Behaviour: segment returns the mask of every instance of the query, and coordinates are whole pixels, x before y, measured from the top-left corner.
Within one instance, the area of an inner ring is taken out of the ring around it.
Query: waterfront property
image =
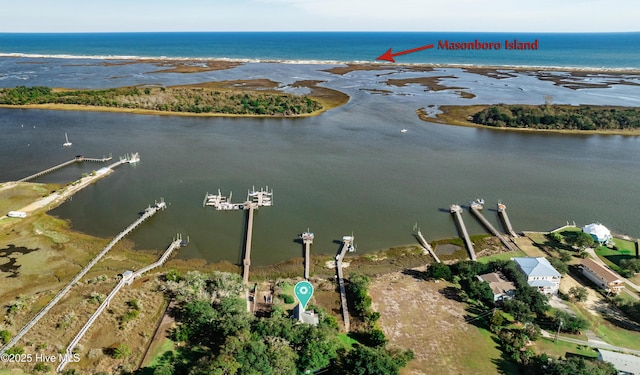
[[[603,225],[599,223],[593,223],[585,226],[582,229],[583,232],[589,234],[594,240],[600,244],[605,244],[609,243],[612,239],[611,233],[609,229]]]
[[[529,285],[538,289],[542,293],[549,295],[556,294],[559,288],[561,274],[550,264],[548,260],[543,257],[520,257],[512,259],[517,263],[520,270],[525,276]]]
[[[586,258],[581,261],[580,267],[583,275],[593,282],[608,293],[613,293],[617,294],[625,288],[624,281],[621,277],[611,270],[594,261],[593,259]]]
[[[494,302],[498,302],[510,299],[514,296],[516,291],[516,287],[514,283],[508,280],[500,273],[494,272],[476,276],[479,280],[484,281],[488,283],[493,293],[494,297]]]

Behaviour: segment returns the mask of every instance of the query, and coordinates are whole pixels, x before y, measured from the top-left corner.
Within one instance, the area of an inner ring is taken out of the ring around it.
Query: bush
[[[11,333],[7,330],[1,330],[0,333],[0,341],[2,341],[2,344],[6,344],[10,341],[12,337]]]
[[[293,296],[286,294],[280,294],[280,298],[287,304],[291,304],[295,303],[295,300]]]

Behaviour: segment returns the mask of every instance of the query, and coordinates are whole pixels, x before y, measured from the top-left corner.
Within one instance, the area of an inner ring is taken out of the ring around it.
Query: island
[[[55,88],[40,86],[30,87],[22,86],[0,89],[0,106],[7,107],[129,112],[144,114],[197,115],[214,116],[298,117],[315,115],[346,103],[349,98],[347,94],[317,85],[323,81],[299,81],[290,86],[294,88],[305,88],[311,92],[307,95],[297,95],[280,91],[278,83],[267,79],[247,80],[221,81],[168,87],[151,85],[87,90],[78,90]]]
[[[437,108],[442,112],[437,114],[435,118],[430,116],[425,108],[421,108],[416,111],[421,120],[447,124],[467,126],[476,126],[499,129],[570,132],[600,133],[605,134],[640,134],[640,108],[626,107],[582,105],[578,106],[545,104],[541,105],[513,105],[500,104],[496,105],[444,106]]]

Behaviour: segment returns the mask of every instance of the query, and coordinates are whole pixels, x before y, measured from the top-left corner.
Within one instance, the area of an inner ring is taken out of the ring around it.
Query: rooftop
[[[520,267],[525,274],[529,277],[561,277],[561,274],[557,271],[553,267],[548,260],[543,257],[518,257],[513,259]]]
[[[621,277],[609,269],[601,265],[590,258],[586,258],[581,261],[581,265],[586,267],[603,279],[609,283],[620,281],[622,281]]]
[[[599,353],[600,353],[599,357],[604,361],[612,363],[618,372],[623,372],[629,374],[640,374],[640,357],[633,355],[625,354],[606,350],[602,349],[598,349]]]

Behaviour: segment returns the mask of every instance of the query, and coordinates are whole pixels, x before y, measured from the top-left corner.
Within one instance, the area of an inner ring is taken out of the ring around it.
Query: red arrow
[[[423,50],[433,48],[435,44],[430,44],[424,46],[411,49],[398,52],[394,53],[392,53],[392,48],[391,48],[382,55],[376,58],[376,60],[382,60],[386,61],[395,62],[394,57],[401,55],[407,54]]]

